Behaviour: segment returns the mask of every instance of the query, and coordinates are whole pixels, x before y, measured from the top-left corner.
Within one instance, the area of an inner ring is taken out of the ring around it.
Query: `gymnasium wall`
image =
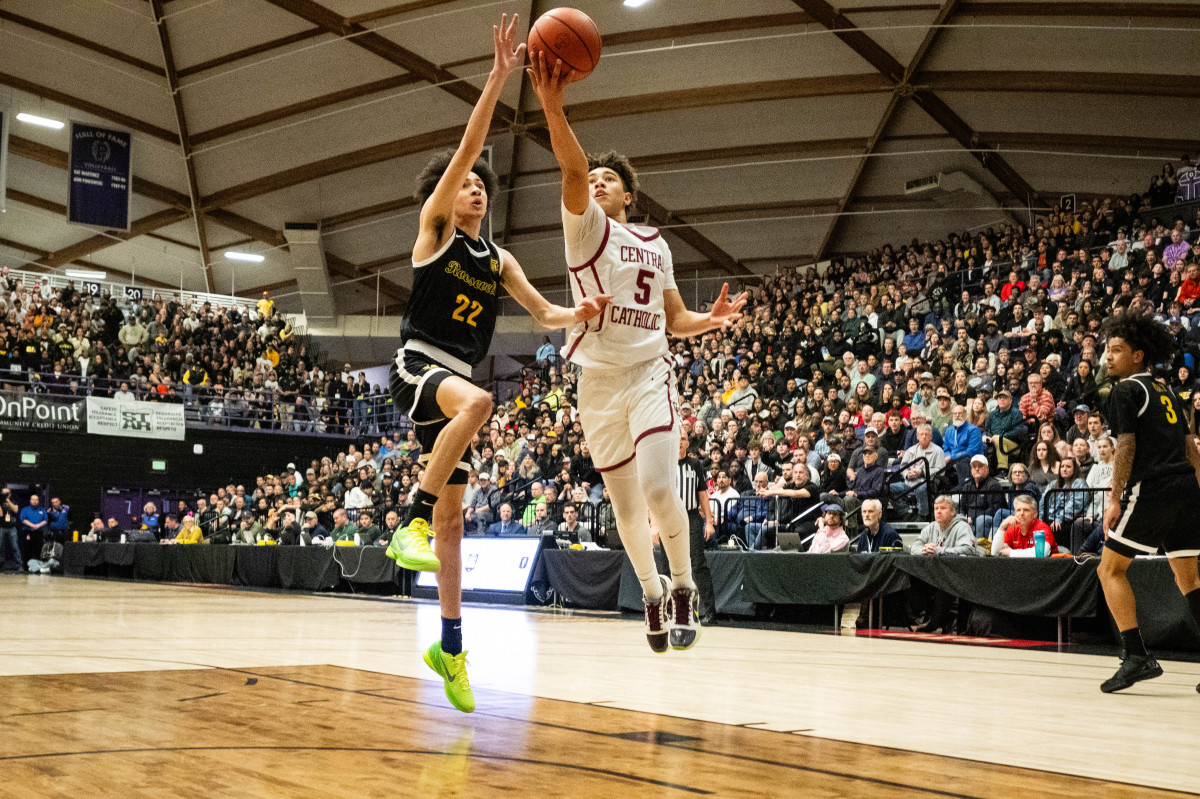
[[[280,472],[291,461],[303,470],[312,459],[346,450],[348,439],[263,433],[249,430],[188,429],[185,442],[59,433],[4,431],[0,440],[0,484],[47,484],[53,494],[72,507],[71,528],[83,530],[100,506],[101,490],[114,487],[212,491],[219,485],[243,483],[250,487],[258,475]],[[32,468],[21,464],[23,451],[37,453],[38,464]],[[166,460],[166,472],[151,471],[153,460]],[[203,454],[193,452],[197,444],[203,446]]]

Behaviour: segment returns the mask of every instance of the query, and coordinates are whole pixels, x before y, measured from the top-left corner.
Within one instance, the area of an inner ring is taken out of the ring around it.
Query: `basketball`
[[[550,10],[538,18],[531,27],[528,39],[528,50],[531,60],[536,58],[536,52],[545,50],[547,68],[552,71],[556,60],[562,60],[564,71],[575,70],[573,81],[581,80],[593,71],[599,60],[601,49],[601,37],[597,27],[590,17],[576,9],[561,7]]]

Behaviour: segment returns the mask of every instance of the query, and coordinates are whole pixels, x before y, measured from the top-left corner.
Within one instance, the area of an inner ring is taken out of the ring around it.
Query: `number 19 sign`
[[[101,229],[129,231],[131,198],[131,134],[72,121],[69,166],[69,182],[68,222]]]

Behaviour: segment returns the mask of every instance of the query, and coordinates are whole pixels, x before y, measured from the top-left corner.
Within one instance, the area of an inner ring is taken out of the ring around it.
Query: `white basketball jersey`
[[[658,230],[624,225],[607,217],[594,198],[590,198],[588,207],[582,216],[577,216],[562,208],[570,282],[575,302],[601,294],[611,294],[612,299],[603,314],[573,328],[561,353],[565,358],[584,367],[607,368],[625,367],[667,354],[669,350],[664,309],[664,291],[676,288],[671,251]]]

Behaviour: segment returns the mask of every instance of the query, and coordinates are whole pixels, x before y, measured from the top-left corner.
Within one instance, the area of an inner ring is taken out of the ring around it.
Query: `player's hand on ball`
[[[603,294],[585,299],[574,307],[575,323],[581,323],[587,321],[602,313],[607,305],[612,300],[612,295],[607,294]]]
[[[514,48],[513,43],[516,39],[516,34],[519,18],[519,14],[514,14],[510,24],[507,20],[507,15],[503,14],[499,26],[493,26],[495,56],[494,61],[493,72],[505,78],[523,64],[527,44],[521,43]]]
[[[741,311],[747,303],[747,297],[745,292],[740,293],[731,300],[728,296],[728,284],[724,282],[719,296],[714,303],[710,313],[710,318],[713,327],[722,329],[730,327],[742,316]]]
[[[560,110],[564,103],[564,89],[574,74],[574,70],[567,71],[561,60],[556,59],[554,64],[548,64],[545,52],[538,49],[531,58],[532,66],[526,70],[531,82],[532,88],[539,98],[544,109]]]

